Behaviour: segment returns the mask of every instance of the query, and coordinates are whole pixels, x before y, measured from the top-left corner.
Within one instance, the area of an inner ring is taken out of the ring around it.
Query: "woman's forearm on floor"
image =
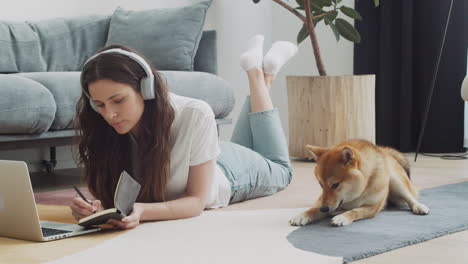
[[[200,215],[203,211],[204,207],[203,203],[198,197],[192,196],[185,197],[170,201],[158,203],[140,203],[143,207],[143,212],[140,218],[141,221],[162,220],[172,220],[177,219],[188,218]]]

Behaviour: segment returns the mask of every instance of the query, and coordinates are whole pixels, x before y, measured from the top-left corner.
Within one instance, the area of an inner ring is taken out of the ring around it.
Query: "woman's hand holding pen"
[[[90,203],[89,203],[85,201],[80,197],[75,197],[72,201],[70,205],[71,211],[72,209],[72,214],[75,218],[77,220],[88,216],[92,214],[103,210],[103,208],[100,200],[95,200]]]

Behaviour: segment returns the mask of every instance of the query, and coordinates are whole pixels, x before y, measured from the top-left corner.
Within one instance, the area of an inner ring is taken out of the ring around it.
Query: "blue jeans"
[[[231,142],[220,142],[221,152],[216,162],[224,172],[231,185],[231,198],[230,203],[234,203],[246,200],[273,194],[283,189],[290,183],[292,176],[292,170],[286,140],[282,128],[277,108],[266,111],[251,113],[250,97],[247,97],[240,114],[232,135]]]

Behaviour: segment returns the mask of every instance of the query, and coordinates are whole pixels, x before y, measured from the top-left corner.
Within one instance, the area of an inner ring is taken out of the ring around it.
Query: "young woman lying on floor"
[[[273,194],[285,188],[291,182],[292,172],[285,137],[281,126],[278,110],[274,108],[269,93],[269,88],[279,70],[297,51],[297,47],[290,42],[280,41],[274,43],[269,51],[263,56],[263,36],[257,35],[248,41],[248,50],[241,56],[240,65],[247,72],[250,88],[250,94],[245,101],[230,142],[219,142],[214,114],[208,104],[200,100],[179,96],[169,92],[159,73],[137,52],[127,47],[115,45],[106,47],[88,60],[85,64],[81,75],[82,95],[77,106],[78,129],[80,137],[78,157],[89,189],[96,199],[90,205],[80,198],[74,198],[70,206],[74,217],[79,219],[113,206],[113,198],[120,173],[126,169],[142,186],[131,214],[120,221],[112,219],[107,222],[117,228],[126,229],[136,227],[141,221],[178,219],[198,216],[204,209],[223,207],[229,204]]]

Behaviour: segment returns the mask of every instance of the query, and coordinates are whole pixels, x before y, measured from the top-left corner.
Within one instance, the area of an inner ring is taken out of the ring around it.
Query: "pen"
[[[84,201],[91,205],[93,204],[88,200],[86,198],[79,189],[75,186],[72,187],[75,189],[75,190],[80,196]]]

